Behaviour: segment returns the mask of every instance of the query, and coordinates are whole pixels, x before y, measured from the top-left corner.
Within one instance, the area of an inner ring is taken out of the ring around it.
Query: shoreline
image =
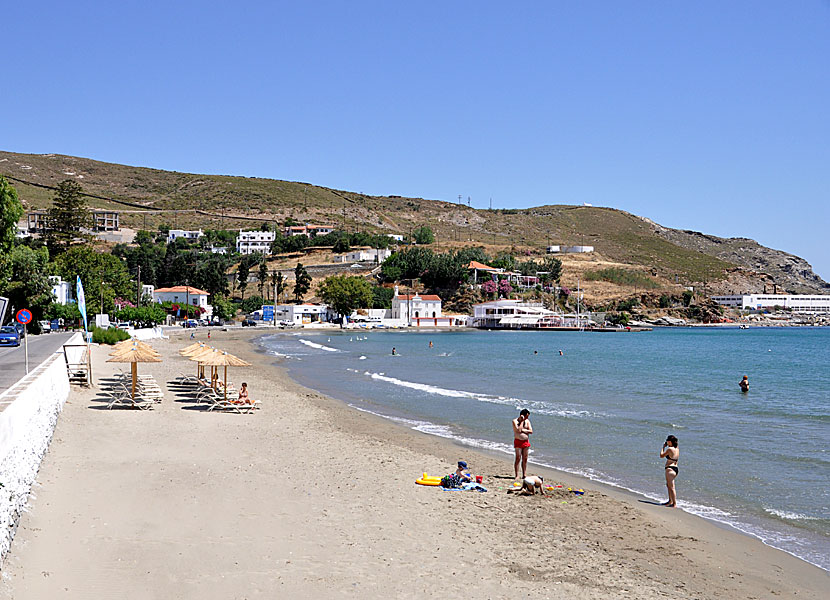
[[[593,487],[612,497],[646,505],[654,505],[660,513],[666,511],[657,501],[640,491],[590,477],[585,475],[533,460],[532,455],[528,461],[529,471],[531,465],[547,479],[569,480],[569,487],[580,488]],[[503,462],[512,470],[513,456],[500,450],[466,444],[458,439],[417,430],[402,423],[393,418],[351,405],[347,401],[325,395],[349,410],[354,410],[379,419],[389,426],[451,444],[464,452],[470,452],[487,457],[492,460]],[[783,553],[830,576],[830,570],[824,568],[783,548],[779,548],[767,543],[757,534],[743,530],[735,524],[706,517],[686,510],[678,510],[692,519],[698,519],[719,530],[750,539],[774,551]],[[262,338],[276,332],[270,332],[251,338],[250,342],[256,352],[271,361],[272,368],[280,369],[294,384],[318,394],[326,394],[306,387],[292,378],[289,372],[278,361],[279,357],[271,355],[263,348],[260,342]],[[720,510],[716,507],[701,507]]]
[[[690,598],[740,600],[751,597],[822,598],[829,580],[826,572],[748,536],[720,528],[694,515],[637,501],[632,495],[561,472],[540,469],[556,482],[587,490],[583,497],[558,490],[546,497],[523,497],[503,491],[513,481],[512,460],[407,428],[299,385],[253,340],[264,332],[215,332],[211,343],[252,363],[252,369],[234,369],[230,379],[247,382],[263,408],[251,415],[205,412],[170,381],[181,371],[192,372],[194,364],[178,357],[176,351],[191,342],[183,334],[153,342],[165,362],[140,366],[140,372],[153,373],[165,389],[165,400],[152,411],[102,410],[97,390],[73,389],[38,477],[37,496],[31,498],[5,566],[0,598],[101,597],[117,592],[124,598],[182,597],[187,598],[274,597],[297,593],[368,598],[409,597],[508,597],[520,592],[530,598],[662,598],[669,594]],[[489,493],[450,493],[413,484],[421,472],[449,473],[462,455],[485,480]],[[106,377],[118,367],[105,361],[108,348],[92,349],[97,376]]]

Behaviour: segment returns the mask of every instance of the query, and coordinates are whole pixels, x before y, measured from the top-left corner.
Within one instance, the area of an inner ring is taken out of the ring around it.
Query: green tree
[[[394,289],[380,286],[373,286],[372,288],[373,298],[371,307],[375,309],[391,309],[391,301],[394,295]]]
[[[8,259],[9,265],[9,279],[0,280],[0,294],[9,298],[9,307],[7,315],[12,315],[21,308],[28,308],[33,313],[33,323],[28,327],[35,332],[39,331],[38,321],[42,319],[53,298],[47,272],[49,255],[47,250],[44,246],[36,250],[24,245],[13,247]]]
[[[349,252],[351,248],[348,239],[344,237],[339,237],[335,242],[333,246],[333,252],[342,253]]]
[[[2,287],[2,281],[10,281],[10,253],[12,249],[17,231],[17,224],[23,213],[23,209],[16,190],[4,177],[0,176],[0,287]]]
[[[260,296],[251,296],[240,303],[240,308],[244,314],[248,314],[261,309],[264,304],[266,304],[265,300]]]
[[[77,182],[68,179],[58,183],[57,190],[52,206],[48,211],[46,239],[51,252],[58,253],[67,250],[76,238],[86,238],[81,229],[89,226],[90,218],[82,188]]]
[[[268,272],[267,267],[267,263],[264,256],[263,257],[259,264],[258,269],[258,285],[260,296],[265,297],[265,287],[267,284]]]
[[[361,277],[351,276],[329,276],[319,285],[319,294],[326,303],[340,315],[349,316],[356,308],[367,308],[372,305],[374,298],[372,287],[370,283]]]
[[[431,228],[427,226],[423,226],[416,229],[413,233],[414,240],[417,244],[426,245],[431,244],[435,242],[435,237],[433,232]]]
[[[4,177],[0,176],[0,257],[7,256],[11,251],[17,231],[17,223],[22,216],[24,211],[16,190]]]
[[[295,302],[300,303],[303,297],[309,290],[311,286],[312,279],[303,265],[298,262],[294,270],[295,276],[295,283],[293,291],[295,298]]]
[[[543,283],[556,282],[560,281],[562,273],[562,261],[555,257],[545,257],[539,265],[538,263],[539,278]]]
[[[140,327],[152,327],[165,321],[166,315],[166,311],[158,304],[152,304],[148,306],[130,307],[125,307],[116,312],[116,317],[120,320],[136,324]]]
[[[229,291],[228,286],[228,282],[226,274],[227,260],[224,256],[218,255],[199,253],[199,257],[207,257],[203,259],[195,258],[198,266],[191,280],[193,285],[206,291],[212,296],[217,295],[226,295]]]
[[[281,271],[276,271],[272,273],[272,283],[275,289],[276,297],[274,300],[276,305],[279,301],[287,287],[286,279]]]
[[[238,287],[241,294],[241,298],[244,302],[244,297],[246,289],[248,285],[248,281],[250,274],[250,267],[248,261],[243,258],[240,262],[237,272],[238,282]]]
[[[114,298],[119,297],[129,298],[134,297],[135,284],[131,279],[123,261],[112,254],[96,252],[90,246],[74,246],[56,258],[52,265],[53,272],[67,281],[73,282],[80,276],[86,296],[87,310],[89,316],[102,312],[110,312],[114,310]]]
[[[225,321],[231,320],[235,317],[237,309],[235,304],[223,296],[217,295],[212,298],[213,315]]]

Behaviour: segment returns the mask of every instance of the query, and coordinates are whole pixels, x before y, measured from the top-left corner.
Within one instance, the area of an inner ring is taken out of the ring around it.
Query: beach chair
[[[154,406],[154,402],[151,400],[137,396],[134,400],[131,395],[118,392],[111,392],[105,391],[104,394],[110,398],[106,408],[111,410],[115,405],[131,408],[137,408],[143,410],[149,410]]]

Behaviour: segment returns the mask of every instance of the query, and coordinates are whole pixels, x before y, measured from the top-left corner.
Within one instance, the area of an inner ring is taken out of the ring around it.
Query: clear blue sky
[[[447,200],[470,196],[474,207],[524,207],[554,203],[588,203],[627,210],[672,227],[694,229],[722,236],[745,236],[804,257],[829,280],[830,170],[830,1],[810,0],[787,3],[755,0],[744,2],[452,2],[412,3],[380,2],[142,2],[12,3],[4,8],[0,148],[11,151],[78,155],[101,160],[180,171],[257,176],[300,181],[371,194],[395,194]]]

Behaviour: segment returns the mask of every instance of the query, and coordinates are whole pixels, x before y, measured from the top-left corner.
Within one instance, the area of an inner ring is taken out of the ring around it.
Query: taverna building
[[[777,307],[790,310],[795,313],[822,314],[830,314],[830,295],[794,295],[772,294],[752,294],[748,295],[737,295],[713,296],[712,300],[720,305],[745,310],[760,310],[773,309]]]

